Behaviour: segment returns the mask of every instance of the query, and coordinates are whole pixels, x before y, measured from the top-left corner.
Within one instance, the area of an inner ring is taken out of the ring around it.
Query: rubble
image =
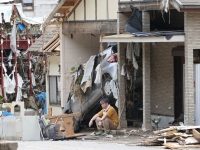
[[[143,137],[140,144],[137,145],[144,146],[160,146],[164,145],[167,148],[175,149],[184,148],[200,148],[200,126],[172,126],[166,129],[158,130],[153,132],[154,134],[154,135],[143,138],[145,137]]]

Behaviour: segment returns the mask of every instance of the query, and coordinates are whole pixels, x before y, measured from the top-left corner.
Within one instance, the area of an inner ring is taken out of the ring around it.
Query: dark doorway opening
[[[176,56],[174,56],[174,91],[175,89],[174,94],[174,107],[175,117],[176,121],[178,118],[180,122],[180,119],[183,119],[184,110],[184,106],[183,89],[183,71],[184,57]]]

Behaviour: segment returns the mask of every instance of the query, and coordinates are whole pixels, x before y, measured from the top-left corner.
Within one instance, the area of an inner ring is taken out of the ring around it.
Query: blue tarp
[[[15,115],[10,113],[6,111],[3,111],[2,116],[15,116]]]
[[[47,114],[46,101],[46,92],[43,92],[41,93],[36,96],[35,95],[36,100],[37,100],[42,103],[43,107],[43,113],[46,114]]]

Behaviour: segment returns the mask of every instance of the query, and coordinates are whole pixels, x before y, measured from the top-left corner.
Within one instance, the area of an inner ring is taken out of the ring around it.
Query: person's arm
[[[94,115],[92,119],[90,121],[94,122],[92,121],[96,120],[97,117],[99,117],[99,114],[95,114],[97,115]]]
[[[91,119],[89,123],[89,127],[91,127],[93,123],[94,120],[98,117],[99,117],[99,114],[95,114],[97,115],[94,115],[92,119]]]
[[[102,121],[107,118],[107,114],[104,114],[100,120]]]

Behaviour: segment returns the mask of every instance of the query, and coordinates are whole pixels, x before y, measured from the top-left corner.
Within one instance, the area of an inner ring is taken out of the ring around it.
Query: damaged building
[[[193,79],[195,74],[196,63],[198,63],[198,18],[198,4],[173,0],[167,1],[158,0],[152,1],[130,1],[124,0],[120,2],[109,0],[107,4],[106,0],[96,1],[67,1],[63,0],[57,5],[44,24],[47,26],[49,21],[59,22],[59,33],[52,35],[52,39],[59,34],[60,48],[60,73],[61,101],[59,105],[49,104],[52,108],[53,114],[71,112],[82,112],[88,114],[77,118],[81,125],[99,110],[98,101],[103,97],[108,97],[112,94],[113,103],[112,105],[117,107],[120,120],[120,127],[125,127],[135,125],[139,126],[143,125],[143,129],[151,129],[155,119],[159,118],[159,127],[165,127],[177,122],[182,121],[187,125],[197,124],[198,120],[195,111],[196,102],[193,93],[198,86],[195,83],[195,90],[193,87],[194,83]],[[117,79],[112,80],[114,78],[111,72],[101,72],[103,70],[102,66],[107,50],[110,54],[106,60],[108,68],[116,62],[109,62],[108,59],[117,56]],[[101,83],[95,84],[99,75]],[[100,7],[105,7],[109,11],[103,11]],[[113,45],[118,49],[114,52],[112,49]],[[118,97],[114,97],[113,91],[117,93]],[[68,108],[73,103],[74,108]],[[106,73],[106,82],[103,82]],[[51,93],[51,84],[48,91]],[[112,83],[116,89],[114,91]],[[192,29],[197,27],[196,31]],[[190,37],[194,35],[197,37]],[[49,97],[49,103],[51,98]]]
[[[32,53],[28,52],[29,47],[43,34],[42,25],[44,21],[51,11],[57,5],[57,1],[49,1],[47,4],[46,1],[27,1],[25,0],[21,1],[5,0],[0,2],[1,12],[1,17],[0,21],[1,25],[1,69],[1,91],[1,117],[2,115],[0,129],[2,132],[0,136],[2,140],[3,139],[17,140],[21,138],[22,139],[26,139],[26,133],[22,134],[22,130],[27,126],[28,120],[33,120],[34,116],[40,112],[43,114],[47,114],[46,103],[46,85],[47,59],[48,55],[46,54]],[[11,118],[4,116],[18,116]],[[49,8],[46,10],[41,10],[41,8]],[[11,130],[12,125],[17,126]],[[32,122],[31,126],[34,128],[34,123]],[[36,131],[40,130],[36,127]],[[43,111],[38,111],[41,109]],[[39,136],[39,132],[38,133],[38,138]],[[33,139],[36,137],[35,135]]]
[[[198,82],[198,66],[199,68],[198,59],[198,39],[199,35],[198,22],[199,18],[198,5],[197,1],[194,2],[177,0],[165,1],[145,1],[119,2],[118,27],[118,35],[101,37],[101,42],[119,42],[118,50],[119,64],[121,70],[126,58],[125,51],[127,43],[142,43],[143,94],[143,129],[152,129],[152,119],[159,117],[159,127],[165,127],[174,122],[184,122],[185,125],[199,125],[199,117],[198,113],[199,107],[199,101],[197,92],[199,83]],[[120,94],[120,102],[123,107],[124,98],[124,77],[119,76]],[[141,21],[140,28],[133,22],[134,18]],[[134,6],[136,10],[135,13],[131,12],[130,5]],[[122,120],[126,121],[125,112]],[[137,9],[142,12],[137,15]],[[127,34],[128,32],[132,34]]]
[[[20,58],[14,51],[13,57],[13,61],[8,61],[4,67],[11,75],[10,82],[13,79],[18,82],[18,71],[25,83],[28,80],[27,84],[22,84],[21,90],[22,100],[29,99],[31,95],[34,100],[36,95],[46,91],[46,101],[42,103],[42,108],[44,113],[51,114],[50,118],[55,122],[53,116],[57,116],[63,114],[77,114],[74,118],[74,124],[75,130],[87,125],[92,116],[100,110],[99,99],[107,97],[111,100],[111,104],[118,112],[121,128],[125,128],[128,126],[137,126],[141,127],[145,130],[151,130],[153,126],[163,128],[183,121],[185,125],[199,125],[199,96],[197,91],[199,87],[199,32],[199,13],[200,3],[183,0],[139,0],[135,1],[131,0],[60,0],[47,18],[43,22],[38,25],[31,26],[30,29],[37,30],[37,36],[33,38],[30,33],[25,32],[29,24],[17,24],[21,34],[17,34],[20,38],[31,43],[21,48],[17,48],[22,53]],[[2,95],[5,100],[15,101],[17,95],[8,95],[6,100],[2,90]],[[15,67],[16,62],[28,66],[27,68],[19,66]],[[12,48],[7,48],[10,50],[4,54],[9,56]],[[16,83],[16,89],[20,89],[19,83]],[[13,66],[8,70],[10,62]],[[106,8],[107,12],[100,8]],[[38,104],[34,103],[32,108]],[[13,28],[9,28],[12,32]],[[36,86],[33,85],[34,81]]]

